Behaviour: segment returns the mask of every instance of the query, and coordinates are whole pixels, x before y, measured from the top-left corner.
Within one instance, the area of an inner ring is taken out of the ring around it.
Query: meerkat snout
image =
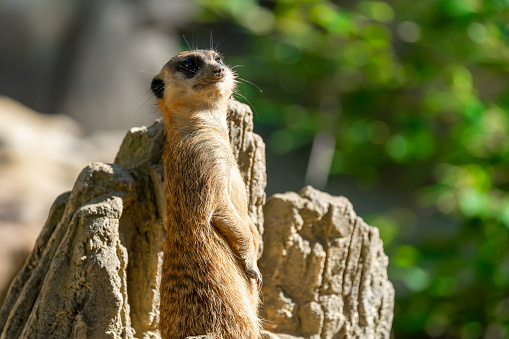
[[[214,67],[213,70],[214,74],[215,72],[216,77],[221,78],[225,76],[224,67]]]

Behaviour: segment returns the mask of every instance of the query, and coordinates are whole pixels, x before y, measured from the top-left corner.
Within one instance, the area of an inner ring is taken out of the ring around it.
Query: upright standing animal
[[[160,328],[163,339],[177,339],[194,335],[207,334],[210,338],[239,339],[260,338],[260,324],[258,316],[259,292],[262,282],[256,261],[259,235],[248,214],[246,189],[229,142],[227,123],[228,104],[236,85],[235,78],[230,68],[224,64],[220,55],[212,50],[194,50],[177,54],[162,69],[152,82],[151,88],[158,100],[158,106],[164,120],[166,143],[163,154],[166,182],[167,239],[164,246],[164,255],[161,284]]]

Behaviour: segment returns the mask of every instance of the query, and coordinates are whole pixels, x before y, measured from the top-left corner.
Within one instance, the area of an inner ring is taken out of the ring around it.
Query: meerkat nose
[[[224,77],[224,68],[222,67],[215,67],[214,66],[213,71],[217,77]]]

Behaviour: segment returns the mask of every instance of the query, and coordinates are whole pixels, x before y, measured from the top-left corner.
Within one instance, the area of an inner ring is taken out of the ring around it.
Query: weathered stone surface
[[[266,199],[265,190],[267,180],[266,175],[265,150],[265,145],[261,137],[253,132],[253,114],[249,106],[235,101],[230,101],[230,113],[228,117],[230,134],[230,142],[232,146],[233,152],[237,158],[241,172],[245,182],[248,193],[249,205],[249,214],[260,234],[260,241],[259,256],[261,257],[263,250],[263,208]]]
[[[389,338],[393,315],[394,289],[387,277],[388,258],[383,252],[383,245],[378,234],[378,229],[367,225],[361,218],[357,217],[350,202],[345,197],[335,197],[307,186],[298,194],[293,192],[275,195],[268,200],[265,210],[264,254],[260,262],[260,268],[264,275],[264,316],[270,329],[274,331],[311,338]]]
[[[97,163],[87,166],[81,173],[72,192],[59,197],[53,206],[49,218],[27,262],[12,284],[6,300],[0,311],[0,318],[2,331],[1,338],[66,338],[70,337],[83,338],[91,337],[100,338],[113,338],[121,336],[132,337],[127,298],[125,269],[127,264],[127,252],[119,237],[119,220],[125,206],[131,204],[136,198],[134,187],[135,183],[131,175],[119,165],[109,165]]]
[[[31,251],[48,215],[48,211],[56,196],[72,187],[84,165],[90,162],[105,162],[113,159],[125,134],[125,129],[121,131],[96,132],[88,135],[77,122],[60,114],[43,114],[36,112],[12,99],[0,95],[0,248],[0,306],[4,301],[9,286],[16,274],[22,267]]]
[[[51,208],[47,221],[27,262],[15,279],[0,310],[0,339],[21,338],[158,338],[160,268],[162,260],[164,201],[163,168],[160,161],[164,139],[162,122],[158,121],[150,127],[133,128],[126,136],[113,164],[94,163],[86,167],[79,176],[72,191],[59,196]],[[264,210],[266,178],[264,144],[260,137],[252,133],[252,113],[246,105],[232,101],[230,108],[231,142],[247,185],[250,215],[262,234],[265,214],[265,247],[261,264],[264,281],[264,310],[268,328],[278,333],[264,332],[263,337],[269,339],[332,338],[388,338],[392,319],[393,290],[386,274],[387,261],[376,229],[366,225],[355,214],[350,203],[343,197],[334,197],[307,187],[300,194],[288,193],[272,197]]]
[[[72,192],[61,195],[54,203],[46,223],[28,260],[11,285],[6,299],[0,310],[0,338],[158,338],[160,265],[162,260],[164,201],[163,168],[160,161],[164,139],[163,126],[159,120],[151,127],[133,128],[126,136],[113,164],[98,163],[87,166],[78,177]],[[252,133],[252,113],[247,106],[233,102],[230,108],[231,140],[247,183],[251,217],[261,230],[263,223],[262,207],[265,201],[265,160],[264,145],[260,138]]]

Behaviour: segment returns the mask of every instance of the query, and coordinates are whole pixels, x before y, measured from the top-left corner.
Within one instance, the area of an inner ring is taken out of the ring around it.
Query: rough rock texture
[[[81,172],[72,191],[58,197],[51,209],[46,223],[27,262],[12,283],[5,301],[0,310],[0,338],[158,338],[160,265],[162,260],[164,201],[163,169],[160,160],[164,138],[162,122],[158,121],[152,126],[132,129],[126,136],[113,164],[94,163],[88,166]],[[266,176],[265,171],[264,145],[260,138],[252,133],[252,114],[248,107],[237,102],[232,102],[230,116],[233,143],[245,178],[250,199],[250,214],[260,231],[263,224],[262,207],[265,201]]]
[[[265,145],[261,137],[253,132],[253,114],[249,106],[240,103],[236,101],[232,101],[230,107],[229,121],[230,139],[234,155],[237,157],[238,163],[245,182],[248,193],[249,213],[251,218],[258,229],[260,234],[259,257],[263,252],[263,240],[262,238],[264,230],[263,207],[266,199],[265,190],[267,181],[266,174],[265,151]]]
[[[125,129],[87,134],[80,125],[69,117],[58,114],[51,115],[38,113],[12,99],[0,95],[0,248],[0,306],[3,302],[8,288],[16,273],[20,270],[30,253],[46,219],[48,211],[56,196],[72,187],[84,165],[90,162],[111,161],[117,152],[120,143],[125,135]]]
[[[298,194],[293,192],[275,195],[269,199],[265,208],[265,250],[259,266],[265,277],[263,290],[264,300],[263,312],[269,328],[274,331],[310,338],[389,338],[392,321],[394,297],[394,289],[387,277],[388,258],[383,251],[383,245],[378,234],[378,229],[367,225],[355,213],[350,202],[345,197],[334,197],[307,186]]]
[[[50,212],[50,216],[37,241],[35,247],[22,270],[15,279],[4,304],[0,311],[0,321],[3,327],[1,338],[39,338],[49,337],[60,338],[113,337],[132,335],[127,299],[126,280],[127,251],[120,238],[119,226],[123,208],[132,203],[136,197],[134,189],[135,183],[131,175],[119,165],[107,165],[99,163],[90,165],[81,173],[72,192],[61,195],[54,204]]]
[[[58,197],[51,208],[47,221],[26,263],[11,285],[6,299],[0,310],[0,339],[25,338],[158,338],[160,269],[162,258],[164,203],[163,169],[160,160],[164,139],[162,123],[158,120],[152,127],[132,128],[126,136],[113,164],[96,163],[88,165],[80,174],[72,191]],[[270,339],[321,338],[383,338],[388,336],[392,319],[393,289],[386,276],[387,261],[375,228],[369,227],[356,217],[346,198],[335,198],[307,187],[300,195],[289,193],[273,197],[265,209],[265,248],[262,261],[264,278],[265,317],[270,328],[279,334],[266,332],[265,337]],[[230,108],[231,142],[243,173],[249,195],[250,215],[262,234],[263,230],[266,177],[264,145],[260,137],[252,133],[252,113],[246,105],[232,101]]]

